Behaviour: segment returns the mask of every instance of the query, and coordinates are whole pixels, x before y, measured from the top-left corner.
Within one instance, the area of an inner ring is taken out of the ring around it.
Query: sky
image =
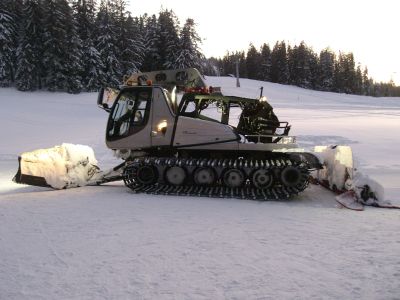
[[[204,54],[208,57],[212,56],[219,57],[224,55],[227,51],[246,50],[251,42],[258,48],[265,42],[269,43],[271,47],[279,40],[283,40],[292,45],[298,44],[303,40],[317,52],[324,48],[329,47],[337,53],[341,51],[354,53],[356,62],[368,67],[369,73],[376,81],[388,81],[393,79],[396,84],[400,86],[400,40],[399,36],[400,22],[400,1],[396,0],[332,0],[328,1],[320,0],[277,0],[273,1],[265,0],[253,0],[239,1],[219,0],[209,1],[169,0],[143,1],[129,0],[128,8],[134,15],[149,14],[158,14],[161,8],[172,9],[178,17],[182,25],[187,17],[193,18],[197,24],[197,31],[203,40],[202,49]]]

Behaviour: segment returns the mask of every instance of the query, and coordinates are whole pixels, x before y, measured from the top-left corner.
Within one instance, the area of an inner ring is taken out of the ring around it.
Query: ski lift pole
[[[236,62],[236,87],[240,87],[239,76],[239,58]]]

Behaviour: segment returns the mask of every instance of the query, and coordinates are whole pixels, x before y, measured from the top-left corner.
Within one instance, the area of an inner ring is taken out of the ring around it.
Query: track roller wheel
[[[267,189],[271,187],[273,183],[273,176],[268,170],[260,169],[254,172],[251,179],[252,184],[257,188],[262,189]]]
[[[223,181],[225,185],[231,188],[234,188],[239,187],[244,183],[245,177],[244,173],[241,170],[237,169],[230,169],[226,171],[223,176]]]
[[[292,187],[300,188],[300,189],[305,185],[307,184],[308,176],[308,174],[304,174],[299,168],[292,166],[288,166],[282,170],[280,177],[282,182],[285,186]]]
[[[167,182],[173,185],[182,185],[187,177],[186,172],[182,167],[177,166],[173,166],[173,167],[168,168],[166,172],[165,173],[165,178]]]
[[[137,174],[138,166],[133,164],[132,164],[128,166],[123,170],[123,180],[126,186],[130,186],[136,184],[137,182]]]
[[[145,185],[152,184],[156,182],[158,178],[158,172],[156,168],[154,166],[150,165],[143,165],[145,166],[140,166],[138,167],[136,177],[138,182]]]
[[[215,181],[216,178],[215,173],[213,169],[208,167],[201,167],[197,169],[196,169],[193,175],[193,179],[196,184],[199,185],[212,185]]]

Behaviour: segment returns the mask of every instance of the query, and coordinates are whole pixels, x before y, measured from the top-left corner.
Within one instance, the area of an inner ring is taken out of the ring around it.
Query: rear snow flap
[[[18,183],[40,186],[47,186],[56,189],[60,189],[83,186],[88,184],[93,175],[98,173],[97,161],[95,157],[93,149],[88,146],[64,143],[61,145],[46,149],[40,149],[30,152],[22,153],[19,158],[19,169],[13,180]]]

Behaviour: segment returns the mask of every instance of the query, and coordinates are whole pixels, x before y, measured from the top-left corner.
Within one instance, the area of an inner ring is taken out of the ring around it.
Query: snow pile
[[[96,160],[93,149],[88,146],[63,143],[62,145],[47,149],[41,149],[30,152],[26,152],[21,155],[21,174],[42,177],[43,177],[50,186],[56,189],[60,189],[87,185],[89,181],[98,169]]]
[[[350,147],[346,146],[336,146],[332,147],[328,146],[316,146],[313,151],[318,155],[321,162],[324,166],[324,169],[320,170],[317,175],[319,181],[324,181],[328,182],[331,189],[348,190],[351,186],[351,181],[353,177],[353,162],[352,151]]]
[[[330,189],[342,191],[347,190],[352,190],[356,192],[359,200],[365,204],[372,205],[378,203],[387,203],[384,194],[384,189],[381,184],[359,171],[357,169],[353,164],[353,156],[351,147],[347,146],[315,146],[314,151],[318,156],[324,167],[323,169],[316,172],[313,176],[316,177],[319,182],[324,182],[328,183]],[[371,193],[368,195],[363,195],[366,185]],[[367,196],[369,196],[368,200],[363,199]]]
[[[353,188],[357,194],[360,201],[367,205],[373,205],[378,203],[383,204],[397,204],[394,198],[390,200],[385,199],[384,187],[375,180],[364,174],[360,172],[356,171],[354,176],[353,183]],[[369,199],[365,200],[363,198],[362,191],[365,186],[368,186],[369,190],[374,194],[371,194]]]

